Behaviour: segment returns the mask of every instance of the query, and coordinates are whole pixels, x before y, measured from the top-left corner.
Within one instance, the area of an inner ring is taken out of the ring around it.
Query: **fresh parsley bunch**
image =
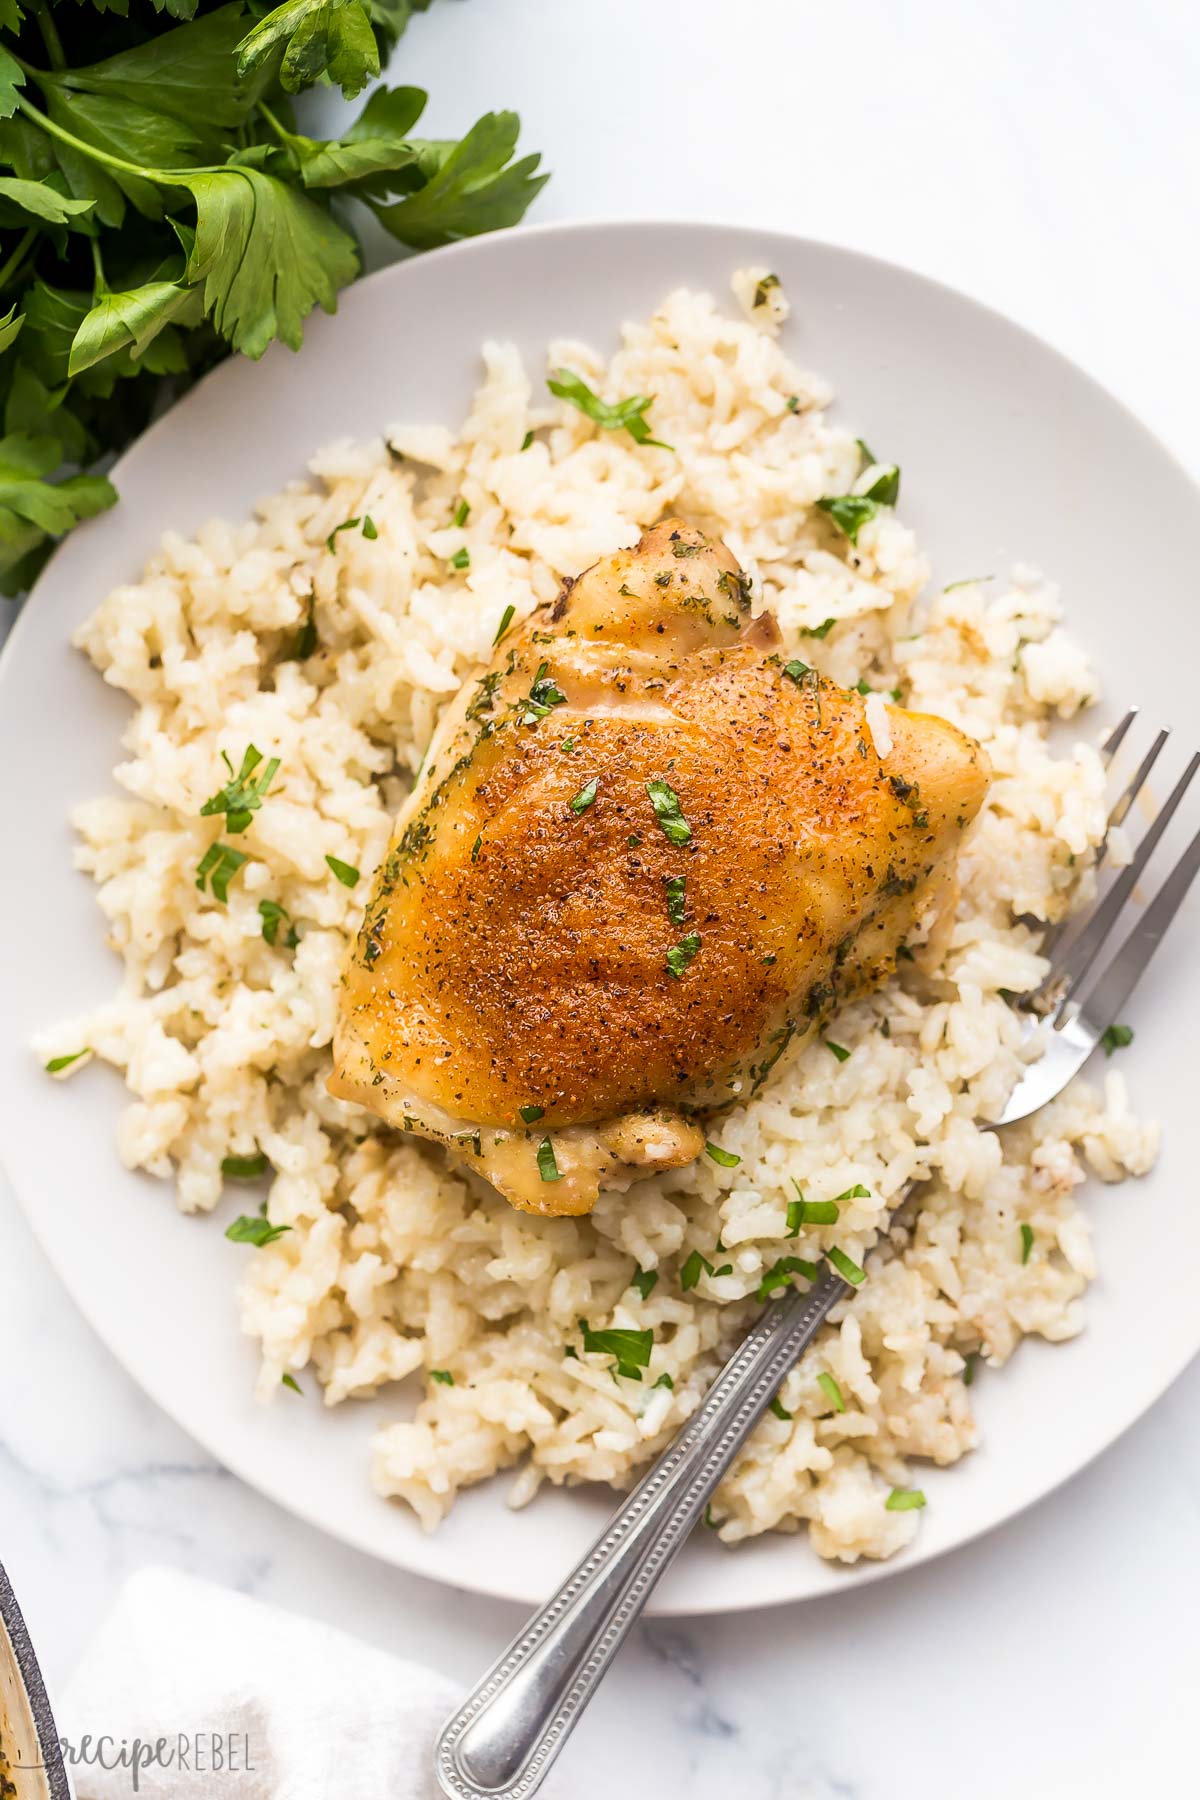
[[[316,304],[333,311],[338,290],[360,272],[353,209],[365,206],[400,243],[419,250],[518,222],[545,181],[537,154],[514,159],[520,120],[510,112],[487,113],[457,142],[413,136],[427,96],[414,87],[378,88],[340,139],[317,141],[299,131],[291,97],[314,82],[337,85],[350,99],[381,71],[410,17],[431,0],[290,0],[268,12],[239,0],[213,7],[195,0],[0,0],[0,589],[13,594],[29,585],[58,537],[116,500],[112,483],[92,469],[131,440],[156,412],[232,348],[257,359],[276,337],[298,350],[306,316]]]

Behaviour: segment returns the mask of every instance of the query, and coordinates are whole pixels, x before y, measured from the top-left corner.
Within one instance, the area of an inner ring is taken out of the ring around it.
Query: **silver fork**
[[[792,1367],[816,1336],[834,1306],[855,1290],[830,1266],[806,1292],[794,1288],[767,1308],[722,1370],[704,1400],[550,1601],[535,1614],[443,1729],[436,1748],[437,1781],[448,1800],[526,1800],[537,1790],[653,1590],[703,1515],[715,1490]],[[1023,997],[1027,1035],[1045,1034],[1044,1054],[1025,1070],[996,1126],[1023,1119],[1060,1093],[1117,1019],[1200,869],[1200,832],[1193,839],[1154,898],[1102,970],[1095,965],[1200,764],[1196,754],[1138,845],[1134,858],[1078,924],[1046,934],[1051,969],[1035,994]],[[1166,739],[1159,735],[1112,809],[1096,863],[1104,861],[1109,830],[1125,821]],[[1111,758],[1134,722],[1134,708],[1110,735],[1105,752]],[[917,1188],[911,1183],[895,1198],[891,1216]]]

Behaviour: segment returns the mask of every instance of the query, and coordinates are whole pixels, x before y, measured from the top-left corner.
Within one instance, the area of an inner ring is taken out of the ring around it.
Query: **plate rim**
[[[358,278],[339,297],[405,280],[409,265],[486,257],[494,245],[544,238],[600,238],[668,232],[688,234],[701,243],[715,234],[728,234],[770,246],[784,243],[790,253],[838,257],[885,278],[898,276],[966,308],[1051,356],[1120,416],[1122,424],[1168,461],[1200,499],[1200,481],[1172,444],[1142,418],[1124,398],[1052,338],[970,292],[902,262],[828,239],[735,221],[689,217],[554,219],[467,239],[412,257],[402,257]],[[527,1588],[492,1577],[491,1566],[472,1566],[469,1584],[424,1566],[406,1554],[410,1540],[399,1534],[394,1555],[388,1555],[351,1521],[335,1525],[305,1493],[284,1497],[246,1466],[246,1459],[215,1447],[210,1431],[181,1420],[156,1383],[112,1344],[97,1317],[84,1283],[63,1272],[42,1228],[43,1210],[32,1195],[27,1199],[12,1176],[5,1147],[0,1142],[0,1171],[41,1251],[80,1314],[126,1375],[185,1433],[252,1490],[322,1532],[387,1566],[452,1589],[523,1605],[532,1604]],[[736,1602],[680,1598],[646,1608],[649,1617],[713,1616],[828,1599],[897,1574],[909,1573],[968,1546],[1012,1521],[1071,1481],[1121,1440],[1129,1429],[1160,1401],[1200,1353],[1200,1336],[1192,1346],[1159,1371],[1152,1388],[1105,1425],[1106,1436],[1068,1471],[1055,1474],[1000,1514],[970,1522],[952,1540],[880,1560],[862,1558],[824,1590],[803,1594],[762,1592]],[[209,371],[173,406],[153,421],[122,453],[109,472],[114,480],[143,455],[150,454],[179,409],[211,383],[238,379],[235,372],[247,359],[232,355]],[[0,652],[0,694],[27,634],[35,596],[68,547],[82,534],[104,525],[105,515],[78,528],[58,545],[23,604]],[[613,310],[614,329],[620,326],[620,307]],[[753,1555],[753,1542],[738,1551]]]

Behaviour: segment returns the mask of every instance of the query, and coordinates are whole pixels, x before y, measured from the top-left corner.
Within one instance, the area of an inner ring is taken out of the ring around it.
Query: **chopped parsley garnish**
[[[92,1053],[90,1047],[85,1047],[79,1051],[51,1058],[44,1066],[47,1073],[55,1074],[67,1068]]]
[[[802,1225],[837,1223],[839,1218],[839,1205],[837,1200],[825,1201],[807,1201],[797,1183],[793,1181],[798,1198],[787,1205],[787,1235],[794,1236]]]
[[[777,1394],[770,1402],[769,1410],[776,1417],[784,1421],[790,1421],[795,1416],[783,1406]]]
[[[711,1503],[706,1505],[703,1517],[703,1522],[706,1527],[713,1530],[719,1530],[720,1522],[713,1514]]]
[[[477,861],[479,853],[482,847],[482,834],[479,833],[473,843],[470,854],[470,859],[473,865]]]
[[[865,678],[860,678],[855,685],[855,690],[861,695],[865,697],[870,695],[873,691],[870,685]]]
[[[697,955],[701,947],[701,939],[698,933],[693,932],[688,934],[667,952],[666,961],[666,971],[672,979],[679,980],[684,972]]]
[[[680,925],[684,923],[686,900],[685,901],[686,876],[664,877],[668,917],[673,924]]]
[[[1111,1024],[1103,1034],[1101,1040],[1106,1056],[1111,1056],[1117,1049],[1126,1047],[1133,1041],[1134,1035],[1133,1029],[1129,1026],[1124,1024]]]
[[[262,761],[262,754],[251,743],[245,751],[240,768],[236,775],[227,754],[222,749],[220,753],[231,779],[199,809],[203,818],[225,813],[227,830],[235,835],[245,831],[251,822],[253,812],[260,808],[264,797],[281,764],[278,757],[272,757],[257,780],[252,779],[254,771]]]
[[[639,1268],[632,1278],[630,1285],[636,1289],[643,1300],[647,1299],[658,1282],[659,1274],[657,1270],[643,1270]]]
[[[568,369],[559,369],[554,377],[548,379],[547,385],[552,394],[574,406],[602,429],[611,431],[625,429],[638,445],[672,450],[673,446],[651,437],[649,424],[644,415],[653,402],[653,396],[634,396],[615,403],[606,403],[597,396],[578,375]]]
[[[298,946],[299,938],[295,925],[290,923],[290,916],[285,907],[273,900],[265,899],[259,901],[257,909],[261,920],[261,936],[272,947],[276,946],[280,925],[285,921],[289,921],[289,928],[284,941],[285,947],[292,948]]]
[[[673,1379],[669,1373],[665,1372],[658,1377],[656,1381],[652,1384],[654,1388],[664,1388],[671,1391],[674,1391],[674,1383]]]
[[[228,1178],[242,1180],[252,1180],[261,1177],[268,1169],[268,1160],[265,1154],[260,1152],[250,1156],[228,1156],[221,1161],[221,1173]]]
[[[335,541],[339,534],[359,527],[364,524],[363,516],[359,515],[346,519],[336,526],[327,537],[326,542],[327,550],[332,554],[335,549]],[[376,535],[372,524],[371,536]]]
[[[273,1226],[265,1216],[243,1216],[238,1217],[226,1230],[225,1236],[230,1242],[249,1244],[255,1247],[262,1247],[275,1241],[290,1230],[290,1226]]]
[[[802,628],[800,635],[802,636],[820,640],[824,640],[837,622],[835,618],[831,617],[824,620],[822,624],[814,628]]]
[[[864,497],[881,505],[894,506],[898,499],[900,484],[900,469],[896,464],[879,465],[879,472],[865,491]]]
[[[464,571],[470,568],[470,554],[467,548],[461,547],[449,560],[449,566],[456,571]]]
[[[552,709],[566,703],[566,696],[548,674],[548,663],[542,662],[539,666],[528,695],[523,703],[524,708],[520,722],[525,725],[532,725],[548,715]]]
[[[710,1141],[705,1144],[706,1153],[714,1163],[725,1168],[732,1168],[738,1166],[742,1160],[740,1155],[729,1151]]]
[[[580,815],[592,806],[596,798],[598,783],[598,777],[594,777],[569,801],[569,809],[573,814]]]
[[[205,891],[206,880],[210,880],[212,894],[221,904],[228,904],[228,883],[236,874],[239,868],[249,859],[247,855],[231,846],[218,842],[211,845],[197,866],[195,884],[201,892]]]
[[[527,1105],[519,1108],[519,1115],[526,1124],[532,1124],[543,1117],[545,1109],[537,1105]]]
[[[281,1384],[297,1394],[302,1394],[302,1390],[299,1385],[294,1376],[289,1373],[284,1373],[281,1377]]]
[[[981,577],[962,578],[949,584],[943,589],[944,593],[960,590],[965,587],[977,585],[992,580],[993,576],[989,575]]]
[[[800,407],[800,399],[798,395],[793,394],[788,397],[786,404],[788,411],[794,413],[798,411]]]
[[[754,293],[753,302],[753,309],[760,309],[767,301],[767,297],[770,291],[780,286],[779,277],[772,272],[763,276],[757,283]]]
[[[651,1329],[640,1330],[617,1328],[592,1331],[584,1319],[577,1321],[582,1335],[584,1352],[611,1355],[616,1358],[616,1373],[628,1379],[642,1381],[641,1370],[648,1365],[653,1346],[653,1333]]]
[[[834,1198],[833,1204],[839,1205],[848,1200],[863,1198],[870,1198],[870,1190],[861,1183],[857,1183]]]
[[[834,1377],[827,1372],[820,1372],[817,1377],[818,1384],[830,1402],[835,1412],[845,1412],[846,1408],[845,1401],[839,1385]]]
[[[680,1289],[685,1292],[696,1286],[702,1272],[714,1279],[732,1273],[732,1265],[727,1263],[717,1268],[697,1250],[693,1250],[682,1265],[680,1272]]]
[[[885,1509],[892,1512],[899,1512],[923,1509],[926,1504],[926,1497],[922,1490],[894,1488],[885,1503]]]
[[[974,1383],[976,1368],[980,1355],[979,1351],[972,1351],[966,1356],[964,1369],[962,1375],[963,1386],[969,1387]]]
[[[1022,1222],[1020,1226],[1021,1260],[1022,1265],[1027,1264],[1035,1242],[1035,1235],[1031,1226],[1026,1222]]]
[[[521,452],[526,451],[532,444],[534,440],[534,432],[528,429],[525,434],[520,448]]]
[[[627,839],[627,847],[631,849],[639,847],[643,841],[641,837],[635,834],[631,834]]]
[[[561,741],[560,748],[564,754],[574,754],[578,740],[571,735]]]
[[[331,871],[339,882],[348,888],[353,889],[357,884],[360,878],[360,871],[353,866],[327,853],[324,859]]]
[[[553,1145],[549,1137],[545,1137],[540,1143],[537,1150],[536,1157],[540,1176],[543,1182],[554,1182],[563,1178],[557,1166]]]
[[[756,1298],[765,1302],[778,1289],[788,1286],[792,1275],[797,1274],[810,1281],[815,1280],[819,1273],[818,1265],[808,1260],[792,1256],[788,1256],[779,1259],[761,1276]]]
[[[305,620],[296,635],[289,650],[284,653],[281,660],[306,660],[313,655],[318,645],[318,638],[314,614],[315,602],[315,595],[310,591]]]
[[[470,515],[470,506],[465,500],[461,499],[452,516],[452,525],[459,528],[464,527]]]
[[[690,826],[682,813],[678,795],[664,779],[657,778],[646,784],[646,791],[650,799],[660,829],[673,845],[682,846],[691,841],[692,834]]]
[[[828,1039],[823,1039],[825,1047],[833,1054],[837,1061],[842,1062],[848,1060],[851,1054],[850,1050]]]
[[[809,665],[798,659],[793,659],[783,665],[783,673],[787,676],[798,686],[804,683],[806,677],[814,676],[815,672]]]
[[[826,1253],[828,1260],[843,1280],[853,1286],[861,1285],[866,1279],[865,1270],[851,1259],[846,1253],[836,1246],[832,1246]]]
[[[509,603],[505,608],[501,616],[493,641],[493,646],[498,645],[509,628],[515,615],[515,607],[514,603]]]
[[[449,1386],[455,1386],[455,1381],[454,1376],[450,1371],[441,1369],[430,1369],[430,1376],[432,1380],[441,1384]]]
[[[836,525],[853,543],[857,543],[858,533],[862,526],[877,515],[879,507],[876,501],[866,496],[845,495],[834,497],[823,497],[816,502],[817,507],[828,514]]]

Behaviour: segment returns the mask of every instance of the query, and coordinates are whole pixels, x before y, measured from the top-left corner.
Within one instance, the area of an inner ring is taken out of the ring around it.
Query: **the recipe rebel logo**
[[[147,1738],[84,1734],[77,1742],[60,1736],[55,1766],[65,1770],[88,1769],[126,1773],[131,1793],[165,1794],[186,1791],[178,1786],[179,1776],[199,1776],[207,1781],[256,1773],[249,1734],[199,1730]],[[22,1793],[20,1776],[47,1769],[48,1763],[0,1763],[0,1795]],[[159,1771],[173,1775],[169,1790],[149,1777]],[[86,1780],[72,1784],[87,1791]]]

